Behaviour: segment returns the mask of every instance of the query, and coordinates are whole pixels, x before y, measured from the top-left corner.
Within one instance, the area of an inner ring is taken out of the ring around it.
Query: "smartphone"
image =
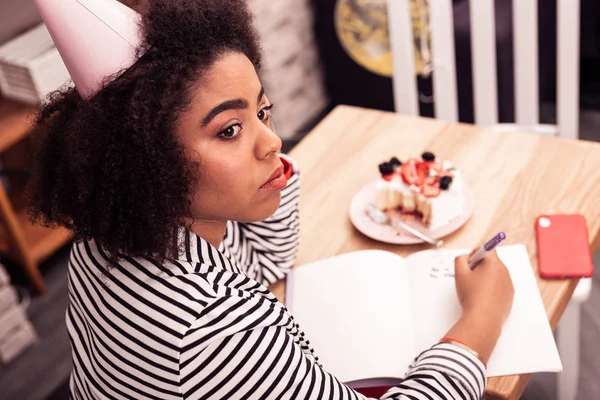
[[[537,238],[539,273],[542,278],[549,279],[578,278],[585,278],[593,276],[593,267],[591,251],[589,243],[586,219],[581,215],[574,214],[572,215],[541,215],[536,220],[536,234]]]

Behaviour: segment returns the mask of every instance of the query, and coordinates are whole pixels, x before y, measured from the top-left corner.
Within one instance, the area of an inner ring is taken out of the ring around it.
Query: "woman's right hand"
[[[468,262],[470,256],[465,255],[455,258],[455,278],[457,294],[463,310],[463,314],[473,314],[486,319],[490,322],[495,322],[501,325],[505,322],[511,310],[514,294],[513,284],[507,269],[494,250],[488,254],[472,271],[469,267]]]
[[[464,343],[479,354],[484,362],[488,361],[491,354],[501,333],[502,326],[510,313],[514,295],[514,288],[508,270],[494,251],[486,256],[473,271],[468,266],[469,256],[462,256],[455,259],[455,278],[457,294],[463,310],[463,314],[461,318],[446,336]]]

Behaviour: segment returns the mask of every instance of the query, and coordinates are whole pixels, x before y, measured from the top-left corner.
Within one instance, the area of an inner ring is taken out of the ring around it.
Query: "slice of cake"
[[[384,211],[399,209],[404,213],[416,213],[428,228],[435,229],[445,225],[456,217],[462,214],[464,207],[464,191],[462,178],[460,172],[455,169],[450,162],[439,162],[431,152],[425,152],[420,159],[413,158],[403,162],[395,157],[379,165],[381,176],[377,183],[376,206]]]

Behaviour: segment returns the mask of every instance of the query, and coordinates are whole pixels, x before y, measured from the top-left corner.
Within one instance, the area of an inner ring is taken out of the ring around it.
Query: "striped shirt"
[[[298,202],[300,185],[297,172],[283,191],[280,207],[272,217],[260,223],[229,222],[223,242],[217,249],[187,229],[181,228],[179,235],[181,250],[178,257],[162,262],[142,257],[124,257],[117,267],[108,270],[107,254],[92,241],[74,244],[69,265],[70,302],[67,313],[67,325],[73,351],[73,369],[70,382],[70,397],[76,399],[363,399],[362,395],[352,390],[327,372],[327,366],[320,364],[308,340],[290,313],[266,287],[284,276],[294,264],[299,240]],[[475,400],[482,397],[486,382],[483,365],[474,355],[460,347],[450,344],[438,344],[418,357],[403,380],[385,394],[384,399],[456,399]]]

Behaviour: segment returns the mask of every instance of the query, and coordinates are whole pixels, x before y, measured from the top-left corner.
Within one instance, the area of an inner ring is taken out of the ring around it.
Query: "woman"
[[[298,244],[299,175],[292,161],[280,155],[281,141],[271,130],[271,104],[255,72],[260,64],[259,43],[243,0],[152,0],[141,15],[142,36],[134,65],[106,78],[95,91],[71,70],[79,91],[70,88],[54,95],[37,118],[43,133],[33,191],[33,216],[44,223],[64,225],[73,231],[76,239],[69,264],[70,302],[66,317],[73,353],[73,370],[70,386],[72,399],[355,399],[364,398],[326,372],[290,313],[267,289],[267,285],[283,277],[294,263]],[[485,390],[485,366],[512,303],[512,287],[508,273],[497,257],[491,256],[473,272],[468,269],[465,256],[456,260],[457,290],[465,313],[448,334],[450,338],[418,356],[405,379],[383,397],[391,399],[479,399]],[[60,43],[61,55],[72,64],[66,44]],[[71,34],[69,41],[81,40]]]

